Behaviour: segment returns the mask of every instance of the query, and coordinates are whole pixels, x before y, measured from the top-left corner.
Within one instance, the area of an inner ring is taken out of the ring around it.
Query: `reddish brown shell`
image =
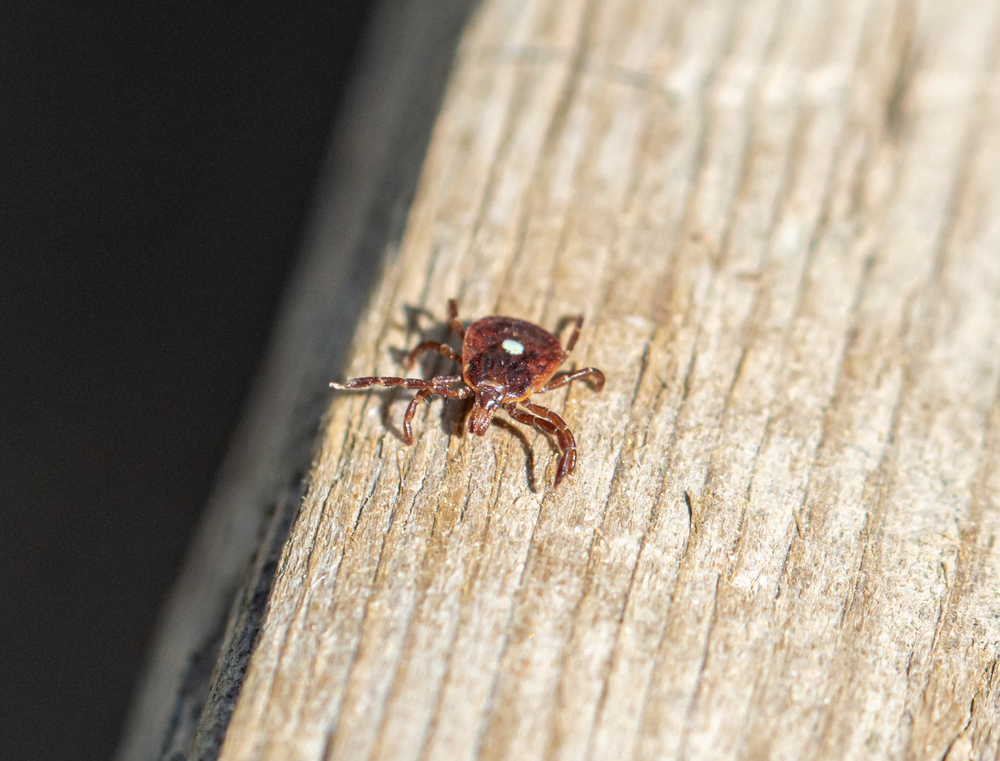
[[[466,329],[462,347],[463,377],[466,383],[474,389],[485,383],[505,388],[504,401],[521,401],[536,392],[549,381],[567,357],[557,337],[537,325],[518,319],[492,315],[474,322]]]

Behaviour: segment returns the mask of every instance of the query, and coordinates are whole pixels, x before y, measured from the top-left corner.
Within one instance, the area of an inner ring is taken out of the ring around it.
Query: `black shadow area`
[[[5,759],[105,759],[111,757],[157,610],[174,577],[260,359],[286,275],[292,265],[336,110],[371,3],[367,0],[335,0],[282,3],[62,3],[15,0],[0,8],[0,499],[4,516],[0,537],[0,741]]]

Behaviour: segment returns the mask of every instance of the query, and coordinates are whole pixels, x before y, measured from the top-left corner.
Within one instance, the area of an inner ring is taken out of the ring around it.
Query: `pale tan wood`
[[[448,297],[457,297],[466,318],[501,312],[550,326],[579,311],[588,317],[573,361],[603,368],[609,381],[599,395],[580,383],[548,395],[578,435],[579,470],[553,492],[555,452],[545,437],[515,425],[496,425],[482,439],[459,434],[457,411],[437,400],[417,414],[413,447],[397,437],[406,395],[379,392],[334,395],[305,502],[285,548],[262,631],[221,753],[221,759],[841,759],[995,758],[999,751],[997,648],[1000,636],[1000,77],[996,63],[1000,7],[992,2],[575,0],[486,0],[466,31],[398,257],[385,267],[354,340],[349,376],[399,373],[393,352],[415,345],[404,316],[409,306],[444,314]]]

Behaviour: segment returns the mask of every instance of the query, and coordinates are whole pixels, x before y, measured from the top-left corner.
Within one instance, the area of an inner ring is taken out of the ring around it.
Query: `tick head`
[[[472,434],[482,436],[486,431],[495,414],[506,396],[506,390],[502,385],[487,381],[476,386],[476,399],[469,417],[469,430]]]

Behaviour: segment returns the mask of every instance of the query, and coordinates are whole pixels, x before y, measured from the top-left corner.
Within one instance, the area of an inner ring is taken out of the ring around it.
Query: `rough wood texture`
[[[407,327],[407,308],[423,307],[443,317],[453,295],[467,318],[498,312],[551,326],[580,310],[588,317],[574,361],[603,368],[609,381],[602,394],[577,384],[546,399],[577,431],[579,470],[553,493],[554,448],[546,438],[514,424],[496,425],[481,439],[459,433],[460,408],[437,401],[420,411],[411,448],[398,439],[406,393],[335,393],[310,489],[284,550],[265,621],[222,751],[222,759],[689,759],[995,758],[1000,750],[1000,577],[1000,79],[996,62],[1000,9],[994,2],[571,0],[487,0],[467,30],[398,256],[386,265],[356,336],[348,375],[397,374],[399,353],[420,337]]]

